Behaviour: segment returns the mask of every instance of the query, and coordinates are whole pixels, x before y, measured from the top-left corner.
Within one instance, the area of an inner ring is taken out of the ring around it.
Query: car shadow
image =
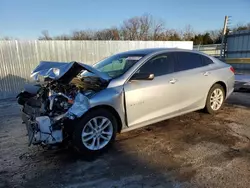
[[[27,173],[35,173],[36,175],[23,184],[23,187],[31,188],[40,187],[92,187],[127,187],[131,186],[142,187],[146,185],[152,185],[157,184],[166,185],[166,187],[173,187],[168,176],[163,174],[157,167],[153,167],[151,164],[144,161],[139,157],[134,154],[129,152],[129,148],[124,148],[122,143],[118,141],[106,152],[95,156],[89,157],[82,155],[80,155],[71,149],[65,149],[58,151],[45,151],[40,153],[38,158],[44,158],[40,160],[50,161],[48,165],[41,168],[42,169],[37,168]],[[170,171],[174,168],[172,163]],[[37,157],[36,155],[36,160],[40,161]]]

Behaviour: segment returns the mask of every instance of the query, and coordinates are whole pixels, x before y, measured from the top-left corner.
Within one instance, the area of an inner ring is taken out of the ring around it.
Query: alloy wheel
[[[112,137],[113,133],[113,126],[111,122],[108,118],[101,116],[100,116],[92,118],[90,121],[87,122],[82,131],[82,141],[85,146],[86,147],[90,150],[99,150],[105,147],[110,141]]]
[[[210,99],[210,103],[212,110],[216,111],[216,110],[220,109],[221,105],[222,106],[224,98],[223,92],[220,88],[216,88],[212,93]]]

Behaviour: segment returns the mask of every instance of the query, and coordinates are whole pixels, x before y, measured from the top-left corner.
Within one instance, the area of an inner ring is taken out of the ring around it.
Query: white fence
[[[83,62],[87,64],[91,64],[115,53],[135,49],[147,48],[162,47],[192,49],[193,47],[193,42],[185,41],[36,41],[0,41],[0,99],[12,97],[16,95],[21,90],[25,83],[29,81],[31,71],[37,66],[40,61],[60,61],[65,62],[76,61]]]
[[[195,50],[200,51],[212,56],[219,57],[220,55],[221,48],[221,44],[213,44],[209,45],[196,45],[192,48]]]

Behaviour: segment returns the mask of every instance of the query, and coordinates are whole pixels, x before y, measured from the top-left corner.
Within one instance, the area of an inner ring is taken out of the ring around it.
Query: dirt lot
[[[250,108],[250,93],[234,93],[230,98],[225,106],[217,115],[213,116],[199,112],[195,112],[137,130],[119,135],[116,143],[112,149],[107,153],[91,161],[84,160],[70,150],[44,150],[38,147],[28,147],[25,126],[21,124],[18,107],[14,101],[0,101],[0,187],[92,187],[177,187],[228,187],[250,187]]]

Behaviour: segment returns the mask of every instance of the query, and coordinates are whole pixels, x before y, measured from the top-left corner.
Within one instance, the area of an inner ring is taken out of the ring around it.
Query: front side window
[[[139,72],[143,73],[147,73],[154,74],[154,76],[160,76],[172,73],[174,72],[174,66],[175,62],[174,55],[170,53],[168,53],[164,54],[158,55],[154,57],[143,65],[138,71]]]
[[[178,62],[177,71],[181,71],[188,70],[201,67],[205,65],[203,64],[202,60],[202,56],[199,54],[187,52],[176,52],[176,56],[178,60]]]

